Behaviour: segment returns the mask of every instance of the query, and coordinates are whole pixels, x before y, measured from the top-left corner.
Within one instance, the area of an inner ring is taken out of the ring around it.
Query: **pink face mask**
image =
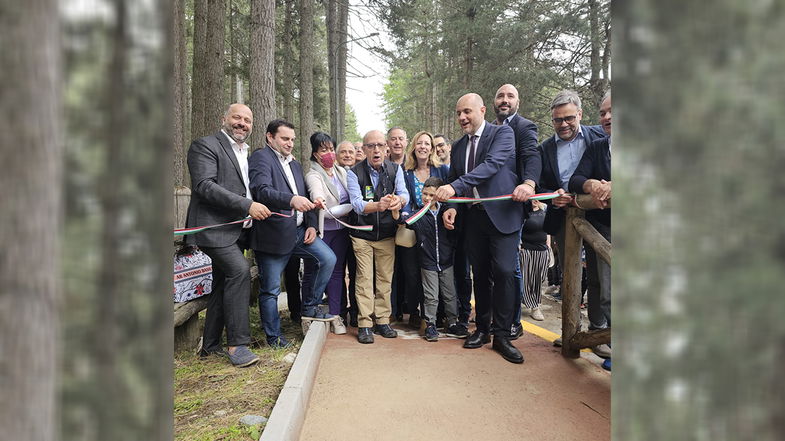
[[[322,164],[325,168],[329,168],[333,167],[334,164],[336,159],[336,156],[334,152],[327,152],[323,154],[320,157]]]

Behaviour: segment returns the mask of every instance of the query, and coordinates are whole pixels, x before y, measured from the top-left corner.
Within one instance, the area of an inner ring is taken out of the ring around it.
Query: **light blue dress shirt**
[[[363,199],[363,195],[360,188],[357,175],[350,169],[347,173],[347,185],[349,193],[350,201],[355,212],[360,215],[364,214],[364,210],[368,202]],[[406,188],[402,167],[398,166],[395,178],[395,194],[401,198],[402,202],[402,208],[406,205],[409,200],[409,194]],[[369,174],[371,179],[371,183],[374,189],[377,188],[380,173],[368,164]]]
[[[578,134],[572,141],[565,141],[555,135],[557,159],[560,177],[561,187],[566,190],[570,179],[578,165],[586,149],[586,145],[584,136],[579,125]]]

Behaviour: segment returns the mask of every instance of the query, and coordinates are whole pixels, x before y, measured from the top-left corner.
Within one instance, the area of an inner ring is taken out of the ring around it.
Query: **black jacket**
[[[373,197],[366,197],[365,187],[370,186],[372,182],[368,168],[368,160],[363,160],[351,169],[357,177],[360,190],[363,195],[364,200],[378,202],[384,195],[395,194],[395,182],[398,166],[388,160],[384,160],[377,185],[373,192]],[[350,214],[350,225],[373,225],[374,229],[370,231],[349,230],[351,236],[370,241],[376,241],[395,236],[397,224],[389,210],[360,215],[353,211]]]
[[[441,204],[439,211],[435,217],[430,211],[426,212],[424,216],[413,224],[407,226],[407,228],[414,230],[417,238],[417,247],[419,251],[420,263],[423,269],[434,271],[442,271],[449,268],[453,265],[456,238],[455,235],[455,230],[447,230],[444,226],[441,221],[444,211],[449,207],[445,204]]]
[[[579,164],[569,182],[569,189],[571,192],[584,194],[583,185],[588,179],[604,180],[611,181],[611,157],[609,139],[604,138],[596,140],[588,146]],[[586,211],[586,219],[601,232],[605,226],[609,231],[611,224],[611,208],[590,210]]]

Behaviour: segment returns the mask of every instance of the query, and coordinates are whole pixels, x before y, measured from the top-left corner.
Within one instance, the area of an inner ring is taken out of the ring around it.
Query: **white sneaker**
[[[532,309],[531,313],[531,317],[533,320],[542,321],[544,320],[544,317],[540,309],[540,307],[536,307]]]
[[[337,335],[345,334],[348,332],[347,331],[342,319],[338,316],[335,316],[335,317],[331,322],[333,332]]]

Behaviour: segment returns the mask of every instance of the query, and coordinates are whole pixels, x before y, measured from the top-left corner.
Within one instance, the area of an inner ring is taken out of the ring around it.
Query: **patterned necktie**
[[[468,161],[467,169],[467,173],[471,172],[475,166],[475,155],[477,139],[478,137],[475,135],[471,135],[470,138],[471,145],[470,147]]]

